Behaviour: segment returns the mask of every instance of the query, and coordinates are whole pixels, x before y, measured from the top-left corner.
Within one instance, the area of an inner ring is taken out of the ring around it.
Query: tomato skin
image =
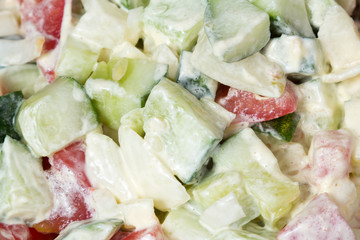
[[[161,228],[160,224],[144,229],[136,231],[130,232],[126,232],[120,231],[115,234],[111,239],[112,240],[146,240],[150,239],[157,240],[165,240],[165,238]]]
[[[251,123],[267,121],[286,115],[295,111],[297,107],[298,99],[293,85],[288,81],[282,95],[278,98],[274,98],[262,97],[253,93],[232,88],[224,85],[220,85],[217,91],[215,101],[229,111],[237,115],[236,116],[232,123]]]
[[[52,240],[56,238],[58,234],[43,234],[38,232],[34,229],[33,228],[29,228],[27,225],[21,224],[8,225],[3,223],[0,223],[0,239],[3,240]]]
[[[93,216],[93,210],[88,206],[87,202],[91,189],[91,185],[85,173],[85,143],[81,142],[76,142],[57,152],[49,157],[50,169],[47,163],[42,164],[46,168],[45,172],[54,198],[54,205],[48,218],[41,222],[34,225],[34,228],[38,231],[44,233],[58,233],[72,222],[89,219]]]

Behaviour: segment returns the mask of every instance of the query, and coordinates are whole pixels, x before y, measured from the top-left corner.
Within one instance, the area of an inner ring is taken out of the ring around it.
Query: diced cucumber
[[[284,0],[249,0],[251,3],[267,12],[270,16],[271,24],[271,31],[274,36],[280,36],[281,34],[294,35],[298,35],[304,37],[315,37],[308,19],[307,13],[305,5],[304,0],[290,0],[292,1]]]
[[[16,112],[22,103],[23,101],[23,96],[21,92],[17,91],[18,92],[14,92],[1,96],[0,97],[0,143],[4,142],[4,140],[6,136],[7,135],[15,139],[20,140],[20,136],[19,135],[16,131],[14,127],[14,118],[16,114]]]
[[[84,221],[79,223],[71,224],[64,230],[61,233],[55,240],[77,240],[81,239],[96,240],[108,240],[119,230],[123,223],[123,221],[119,219],[107,219],[105,220],[96,220]]]
[[[144,122],[143,119],[143,113],[144,109],[142,108],[139,108],[132,110],[126,114],[121,118],[121,126],[127,127],[132,129],[133,130],[139,135],[142,137],[144,137],[145,133],[143,129]]]
[[[159,159],[152,151],[148,143],[135,132],[132,129],[121,126],[119,129],[119,142],[121,147],[121,151],[124,157],[124,163],[132,180],[138,191],[138,195],[142,198],[149,198],[154,200],[154,206],[161,211],[167,211],[178,207],[188,201],[190,197],[187,193],[185,187],[174,177],[170,171]]]
[[[0,221],[6,223],[36,223],[45,219],[52,206],[52,195],[48,186],[44,172],[42,168],[42,163],[40,158],[35,158],[24,144],[7,136],[2,146],[0,154]]]
[[[315,79],[299,85],[299,94],[300,92],[299,100],[296,112],[301,116],[299,126],[304,135],[305,143],[309,146],[313,135],[320,130],[332,130],[337,129],[341,121],[343,113],[342,107],[336,95],[332,94],[336,92],[336,86],[332,83],[324,83],[318,79]]]
[[[341,6],[335,6],[328,9],[323,23],[321,26],[318,34],[320,42],[326,55],[329,60],[332,67],[332,72],[328,75],[323,75],[322,80],[326,82],[337,82],[356,76],[360,74],[360,36],[353,20]]]
[[[262,54],[257,53],[243,60],[237,62],[229,63],[219,61],[219,59],[212,54],[212,48],[206,35],[203,32],[200,36],[191,58],[191,61],[194,67],[206,75],[223,84],[234,88],[251,92],[268,97],[279,97],[282,93],[284,89],[286,80],[282,68],[277,64],[272,62]],[[263,66],[260,68],[257,66]]]
[[[145,7],[149,4],[150,0],[111,0],[114,2],[118,4],[123,8],[127,10],[128,10],[140,7]]]
[[[167,64],[168,66],[168,73],[167,71],[166,77],[173,80],[176,80],[179,64],[178,55],[173,52],[167,45],[163,44],[162,44],[157,47],[156,47],[152,53],[151,58],[154,61],[160,63]]]
[[[74,78],[83,85],[90,75],[96,62],[99,57],[100,53],[100,49],[96,50],[91,49],[85,42],[79,39],[75,38],[70,35],[66,41],[60,56],[59,61],[56,67],[55,71],[57,76],[70,77]]]
[[[113,58],[108,63],[100,62],[91,77],[86,83],[85,86],[86,90],[93,102],[96,109],[99,114],[99,120],[109,127],[116,130],[119,129],[121,117],[130,111],[134,109],[143,107],[148,96],[152,88],[167,72],[167,65],[145,60],[121,58]]]
[[[145,50],[150,51],[160,44],[166,44],[176,52],[180,52],[182,50],[191,50],[196,41],[199,31],[203,24],[204,12],[206,5],[206,0],[184,0],[180,1],[176,0],[152,0],[145,10],[143,17],[144,27],[143,29],[145,37]]]
[[[255,200],[259,208],[261,214],[267,224],[272,227],[282,227],[281,219],[287,216],[292,207],[294,201],[298,199],[300,193],[298,184],[288,179],[280,170],[276,159],[272,153],[260,139],[256,135],[252,129],[246,128],[224,142],[218,149],[213,156],[214,164],[214,172],[238,171],[242,174],[247,191]]]
[[[212,46],[213,53],[220,61],[233,62],[243,59],[257,52],[265,46],[270,39],[270,24],[269,15],[265,12],[252,4],[246,0],[234,0],[230,1],[224,0],[209,0],[205,11],[204,26],[205,31]]]
[[[187,51],[182,51],[180,58],[179,75],[177,79],[177,82],[189,91],[199,99],[205,97],[213,99],[215,98],[215,96],[218,84],[216,81],[203,74],[192,66],[191,59],[192,53]]]
[[[291,113],[282,117],[268,121],[257,123],[255,123],[252,127],[254,131],[270,134],[272,136],[278,139],[283,140],[287,142],[290,142],[296,130],[298,124],[300,120],[300,115],[296,113]]]
[[[222,229],[229,227],[232,224],[247,216],[246,215],[242,207],[239,203],[235,195],[232,191],[231,193],[213,203],[210,207],[204,210],[201,214],[199,220],[201,224],[212,232],[217,232]]]
[[[125,165],[124,164],[123,156],[121,154],[118,146],[111,138],[99,133],[91,133],[86,136],[86,173],[92,185],[97,188],[105,188],[112,192],[120,202],[131,200],[137,198],[136,188],[132,184]]]
[[[315,30],[318,30],[323,22],[326,14],[329,8],[338,4],[336,2],[335,0],[305,0],[306,7],[308,12],[309,20],[312,26]]]
[[[243,226],[243,230],[244,230],[248,232],[253,233],[257,235],[261,236],[268,240],[275,240],[277,236],[277,231],[273,229],[266,227],[268,226],[261,226],[256,223],[258,222],[262,225],[262,223],[259,218]]]
[[[308,77],[312,75],[319,75],[329,72],[329,67],[325,57],[318,39],[304,38],[297,36],[293,36],[283,35],[279,38],[273,38],[266,47],[263,51],[263,54],[279,64],[283,67],[285,73],[292,79],[300,79]]]
[[[242,177],[239,172],[225,172],[210,176],[188,190],[192,197],[192,201],[202,210],[204,210],[208,208],[217,201],[231,193],[235,194],[239,203],[244,211],[245,216],[240,219],[236,222],[236,226],[241,226],[247,223],[253,219],[259,216],[259,210],[256,203],[253,198],[253,197],[247,194]]]
[[[163,230],[168,239],[175,240],[206,240],[210,239],[212,234],[209,233],[205,228],[200,225],[199,220],[199,216],[187,209],[183,207],[171,211],[168,215],[162,225]]]
[[[24,98],[28,98],[36,92],[48,84],[45,78],[41,76],[39,69],[36,64],[26,64],[22,65],[17,65],[9,66],[1,70],[0,76],[2,84],[8,92],[22,91]]]
[[[16,127],[21,134],[24,140],[36,155],[43,156],[47,156],[61,149],[76,139],[95,129],[98,125],[97,116],[89,98],[80,84],[71,78],[58,78],[57,80],[32,96],[23,103],[17,116],[16,123]]]
[[[190,184],[197,181],[203,167],[213,150],[221,140],[225,129],[235,116],[211,100],[204,100],[200,101],[180,85],[173,82],[165,78],[162,79],[158,85],[154,87],[146,103],[144,111],[144,120],[145,140],[150,143],[161,159],[183,183]]]
[[[229,230],[224,230],[218,233],[209,240],[269,240],[269,238],[266,238],[251,232],[249,232],[245,230],[237,230],[227,229]]]

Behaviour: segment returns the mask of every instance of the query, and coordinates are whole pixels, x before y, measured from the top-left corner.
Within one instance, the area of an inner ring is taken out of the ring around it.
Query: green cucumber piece
[[[144,123],[143,116],[144,108],[139,108],[132,110],[126,114],[121,118],[121,126],[123,126],[131,129],[135,131],[139,136],[144,137],[145,135],[145,133],[143,127]]]
[[[215,96],[218,84],[217,82],[204,74],[203,74],[198,70],[193,67],[191,63],[191,59],[192,53],[187,51],[182,51],[180,58],[179,74],[178,75],[177,82],[199,99],[205,97],[212,98],[210,99],[215,99]]]
[[[243,59],[257,52],[265,46],[270,39],[270,24],[269,15],[265,12],[252,4],[246,0],[234,0],[230,1],[224,0],[209,0],[205,11],[204,24],[204,28],[213,49],[213,53],[220,61],[233,62]]]
[[[183,183],[190,184],[196,182],[201,174],[203,167],[206,163],[211,153],[223,137],[224,130],[234,118],[233,114],[227,111],[211,100],[204,99],[200,101],[180,85],[165,78],[163,78],[153,89],[146,103],[144,111],[144,120],[145,140],[150,143],[154,150],[159,155],[162,160]]]
[[[152,0],[150,3],[145,9],[143,17],[143,21],[144,25],[143,30],[145,37],[145,49],[149,48],[148,51],[161,44],[166,44],[176,52],[180,53],[181,50],[190,50],[196,42],[198,34],[203,25],[204,12],[206,5],[206,0],[184,0],[180,1],[176,0]]]
[[[16,122],[16,126],[18,131],[22,136],[27,145],[31,148],[34,154],[41,156],[47,156],[61,149],[76,139],[95,129],[98,125],[97,116],[89,98],[80,84],[73,79],[60,77],[54,82],[24,101],[17,115]]]
[[[280,140],[283,140],[287,142],[290,142],[296,130],[298,124],[300,120],[300,115],[294,112],[286,115],[279,118],[268,121],[257,123],[255,123],[252,127],[253,130],[257,132],[266,133]]]
[[[150,92],[153,86],[157,84],[167,71],[167,65],[146,60],[121,58],[113,58],[108,63],[100,62],[91,76],[85,85],[86,90],[92,100],[99,115],[100,122],[115,130],[119,128],[122,116],[134,109],[143,107]]]
[[[239,172],[226,172],[213,175],[212,175],[203,180],[198,184],[190,188],[188,191],[191,195],[192,200],[201,210],[205,210],[215,203],[215,202],[231,193],[234,193],[237,199],[245,214],[246,215],[234,223],[238,228],[259,216],[260,213],[256,203],[252,196],[248,195],[245,188],[243,180]]]
[[[108,240],[119,230],[123,223],[122,219],[108,219],[104,220],[96,220],[84,221],[79,223],[71,224],[55,239],[57,240],[76,240],[80,239],[97,240]]]
[[[52,207],[52,197],[42,166],[41,159],[34,157],[26,146],[22,143],[7,136],[2,146],[0,153],[0,221],[6,223],[35,223],[44,220]]]
[[[14,92],[1,96],[0,97],[0,143],[4,142],[4,140],[6,136],[7,135],[15,139],[20,140],[20,136],[19,135],[16,131],[14,125],[14,118],[16,114],[16,112],[20,106],[23,100],[23,96],[21,92],[17,91],[18,92]]]
[[[24,98],[28,98],[36,92],[48,84],[46,80],[41,74],[37,65],[35,64],[25,64],[23,65],[12,65],[0,70],[0,76],[2,84],[8,92],[22,91]]]
[[[129,10],[140,7],[145,7],[149,4],[150,0],[111,0],[116,3],[117,3],[124,9]]]
[[[184,206],[177,209],[170,211],[162,225],[162,229],[167,237],[172,240],[206,240],[210,239],[212,234],[205,228],[199,223],[199,216],[190,210],[186,209]]]
[[[291,36],[283,34],[280,38],[273,38],[266,47],[263,51],[263,54],[278,63],[283,67],[284,71],[288,76],[288,78],[298,80],[308,78],[313,75],[321,75],[329,71],[329,67],[325,56],[322,50],[321,45],[318,39],[307,38],[303,38],[298,36]]]
[[[338,129],[343,117],[343,107],[337,96],[333,94],[337,91],[335,83],[325,83],[318,79],[313,79],[298,86],[300,96],[296,112],[301,116],[299,126],[304,136],[305,143],[309,146],[313,135],[320,130],[333,130]]]
[[[318,30],[323,22],[326,14],[329,8],[338,4],[336,2],[335,0],[305,0],[305,2],[309,18],[309,20],[312,26],[315,30]]]
[[[290,1],[286,0],[249,0],[251,3],[267,12],[270,16],[271,24],[271,31],[273,36],[281,36],[281,34],[294,35],[298,35],[302,37],[308,37],[312,38],[315,37],[308,19],[307,13],[305,5],[304,0],[294,0]]]
[[[67,40],[64,46],[58,63],[55,70],[57,76],[70,77],[75,79],[82,84],[84,84],[90,75],[96,62],[99,57],[100,53],[100,49],[96,51],[90,48],[85,42],[78,39],[70,35]]]
[[[246,231],[247,230],[230,229],[226,229],[228,230],[224,230],[214,235],[210,240],[269,240],[269,238],[263,237],[254,233]]]
[[[280,170],[277,160],[273,154],[257,136],[251,128],[246,128],[225,141],[213,155],[214,167],[213,169],[214,173],[233,171],[237,171],[241,173],[248,193],[254,198],[259,208],[261,215],[270,227],[282,227],[282,218],[287,217],[294,203],[298,198],[300,194],[298,183],[293,182],[284,175]]]

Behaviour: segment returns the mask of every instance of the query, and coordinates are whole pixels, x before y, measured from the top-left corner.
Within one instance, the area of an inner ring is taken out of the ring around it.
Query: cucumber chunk
[[[243,59],[257,52],[265,46],[270,39],[270,24],[269,15],[246,0],[234,0],[230,1],[224,0],[209,0],[205,11],[204,26],[205,31],[212,46],[213,53],[220,61],[233,62]]]
[[[9,92],[21,91],[24,97],[24,98],[28,98],[36,92],[42,88],[49,84],[46,80],[41,74],[37,65],[35,64],[26,64],[22,65],[17,65],[9,66],[5,68],[0,70],[0,74],[1,82],[5,89]]]
[[[119,129],[121,117],[130,111],[134,109],[143,107],[148,96],[153,86],[157,84],[167,71],[167,65],[145,60],[121,58],[113,58],[108,63],[100,62],[94,72],[85,85],[86,90],[93,102],[96,109],[99,114],[99,120],[109,127],[116,130]]]
[[[146,103],[144,111],[144,120],[145,140],[150,143],[153,148],[164,162],[183,183],[189,184],[195,182],[201,173],[201,170],[208,159],[213,150],[221,140],[225,129],[235,116],[210,100],[205,100],[200,101],[181,86],[165,78],[162,79],[158,85],[154,87]]]
[[[191,195],[192,200],[201,211],[205,210],[212,206],[215,202],[225,197],[232,192],[235,195],[238,202],[242,208],[245,215],[236,221],[233,225],[240,227],[257,217],[258,217],[260,213],[256,203],[252,196],[248,195],[245,188],[243,180],[239,172],[225,172],[223,173],[215,174],[210,176],[203,180],[197,185],[194,186],[188,190]]]
[[[220,146],[213,156],[215,173],[233,171],[237,171],[241,173],[248,193],[254,198],[259,208],[261,215],[264,219],[266,224],[272,227],[282,227],[281,219],[288,215],[294,202],[299,197],[300,193],[298,184],[292,181],[282,174],[278,165],[277,160],[270,150],[266,146],[256,135],[251,128],[246,128],[230,138]]]
[[[312,137],[315,133],[321,130],[334,130],[338,128],[342,119],[343,114],[343,110],[339,100],[334,94],[336,91],[336,87],[334,83],[325,83],[317,79],[315,79],[299,85],[299,90],[300,96],[296,112],[301,116],[299,126],[304,136],[305,144],[310,145]]]
[[[111,239],[112,236],[119,230],[123,223],[123,221],[119,219],[107,219],[105,220],[98,220],[82,221],[84,222],[70,224],[56,239],[59,240],[76,240],[80,239],[97,240],[106,240]]]
[[[283,35],[279,38],[273,38],[266,47],[263,51],[263,54],[279,64],[283,67],[284,71],[288,76],[292,80],[299,80],[310,77],[312,75],[321,75],[329,71],[329,67],[326,59],[321,47],[320,43],[318,39],[304,38],[297,36],[293,36]]]
[[[100,49],[96,51],[90,48],[85,42],[73,37],[70,35],[67,40],[64,46],[58,63],[55,70],[57,76],[71,77],[75,79],[82,84],[84,84],[90,75],[96,62],[99,57],[100,53]]]
[[[293,112],[282,117],[268,121],[257,123],[255,123],[251,128],[255,131],[269,134],[274,137],[280,140],[283,140],[287,142],[290,142],[296,130],[298,124],[300,120],[300,115],[294,112]]]
[[[183,207],[171,211],[166,218],[162,225],[163,230],[168,239],[177,240],[205,240],[210,239],[211,233],[207,231],[208,230],[200,225],[199,220],[199,216],[193,212]]]
[[[237,62],[229,63],[219,61],[219,59],[213,55],[211,45],[205,33],[201,33],[197,44],[192,55],[191,61],[194,67],[206,75],[223,84],[237,89],[251,92],[268,97],[280,97],[285,87],[285,82],[286,82],[283,70],[278,64],[271,62],[268,58],[261,54],[257,53],[247,58]],[[263,66],[260,68],[257,66]]]
[[[306,7],[308,12],[309,19],[312,26],[315,30],[318,30],[323,22],[326,14],[329,8],[333,6],[336,6],[337,4],[335,0],[305,0]]]
[[[274,36],[280,36],[281,34],[294,35],[298,35],[302,37],[315,37],[308,19],[307,13],[305,5],[304,0],[290,0],[292,1],[284,0],[249,0],[251,3],[267,12],[270,16],[271,24],[271,31]]]
[[[126,114],[121,118],[121,125],[125,127],[129,128],[135,131],[139,136],[144,137],[145,135],[145,133],[143,129],[144,122],[143,119],[143,113],[144,109],[142,108],[139,108],[132,110]]]
[[[196,41],[199,32],[203,24],[204,12],[206,5],[206,0],[184,0],[180,1],[176,0],[152,0],[148,6],[145,9],[143,17],[144,28],[143,29],[145,37],[145,50],[150,51],[160,44],[166,44],[176,52],[180,52],[182,50],[191,50]]]
[[[111,0],[116,3],[117,3],[124,9],[128,10],[140,7],[145,7],[149,4],[150,0]]]
[[[192,53],[187,51],[182,51],[180,58],[179,75],[176,81],[199,99],[205,97],[212,98],[210,99],[215,99],[216,92],[218,84],[217,82],[204,74],[203,74],[198,70],[193,67],[191,63],[191,59]]]
[[[17,91],[18,92],[14,92],[1,96],[0,97],[0,143],[4,142],[4,140],[6,136],[7,135],[15,139],[20,140],[20,136],[19,135],[16,131],[14,127],[13,122],[16,112],[20,106],[23,100],[23,96],[21,92]]]
[[[61,149],[76,139],[95,129],[98,125],[97,116],[89,98],[80,84],[71,78],[58,78],[57,80],[32,96],[23,103],[17,116],[16,123],[16,127],[21,134],[24,140],[36,155],[43,156],[47,156]]]
[[[1,148],[0,161],[0,221],[6,223],[12,224],[17,223],[36,223],[44,220],[47,216],[52,206],[52,197],[42,166],[41,159],[34,157],[26,146],[20,142],[7,136]]]

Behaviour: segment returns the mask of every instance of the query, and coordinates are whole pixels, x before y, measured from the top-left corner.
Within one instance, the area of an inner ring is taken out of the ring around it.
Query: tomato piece
[[[305,209],[292,219],[285,228],[280,231],[277,237],[278,240],[286,240],[290,239],[295,240],[307,239],[328,240],[343,239],[352,240],[356,239],[352,229],[341,215],[336,204],[331,201],[326,193],[322,193],[311,201],[305,208]]]
[[[27,225],[21,224],[8,225],[3,223],[0,223],[0,239],[3,240],[52,240],[56,238],[58,234],[43,234],[38,232],[34,229],[33,228],[29,228]]]
[[[325,183],[330,183],[343,178],[349,176],[351,156],[353,144],[353,140],[351,135],[348,131],[341,129],[342,130],[323,131],[316,133],[312,140],[311,146],[310,150],[309,155],[311,159],[311,163],[309,167],[311,172],[309,181],[314,184],[319,186]]]
[[[229,87],[224,85],[220,85],[217,92],[215,101],[229,111],[237,115],[236,116],[232,123],[251,123],[268,121],[296,111],[298,99],[293,85],[288,81],[282,95],[278,98],[273,98],[263,97],[253,93]]]
[[[47,52],[48,51],[54,49],[57,45],[59,41],[60,37],[62,22],[64,14],[65,0],[20,0],[20,8],[22,16],[22,22],[24,27],[27,34],[34,34],[34,30],[36,31],[45,37],[45,42],[43,46],[43,51]]]
[[[49,158],[50,167],[49,169],[46,163],[42,165],[48,168],[45,172],[51,189],[53,194],[54,204],[49,217],[45,220],[34,225],[34,227],[37,231],[45,233],[58,233],[73,221],[77,221],[89,219],[93,216],[93,211],[87,203],[87,199],[91,189],[91,185],[85,173],[85,144],[82,142],[76,142],[59,151]]]
[[[113,240],[145,240],[149,239],[156,240],[165,240],[165,238],[161,228],[161,224],[159,224],[152,227],[136,231],[130,232],[119,231],[110,239]]]

